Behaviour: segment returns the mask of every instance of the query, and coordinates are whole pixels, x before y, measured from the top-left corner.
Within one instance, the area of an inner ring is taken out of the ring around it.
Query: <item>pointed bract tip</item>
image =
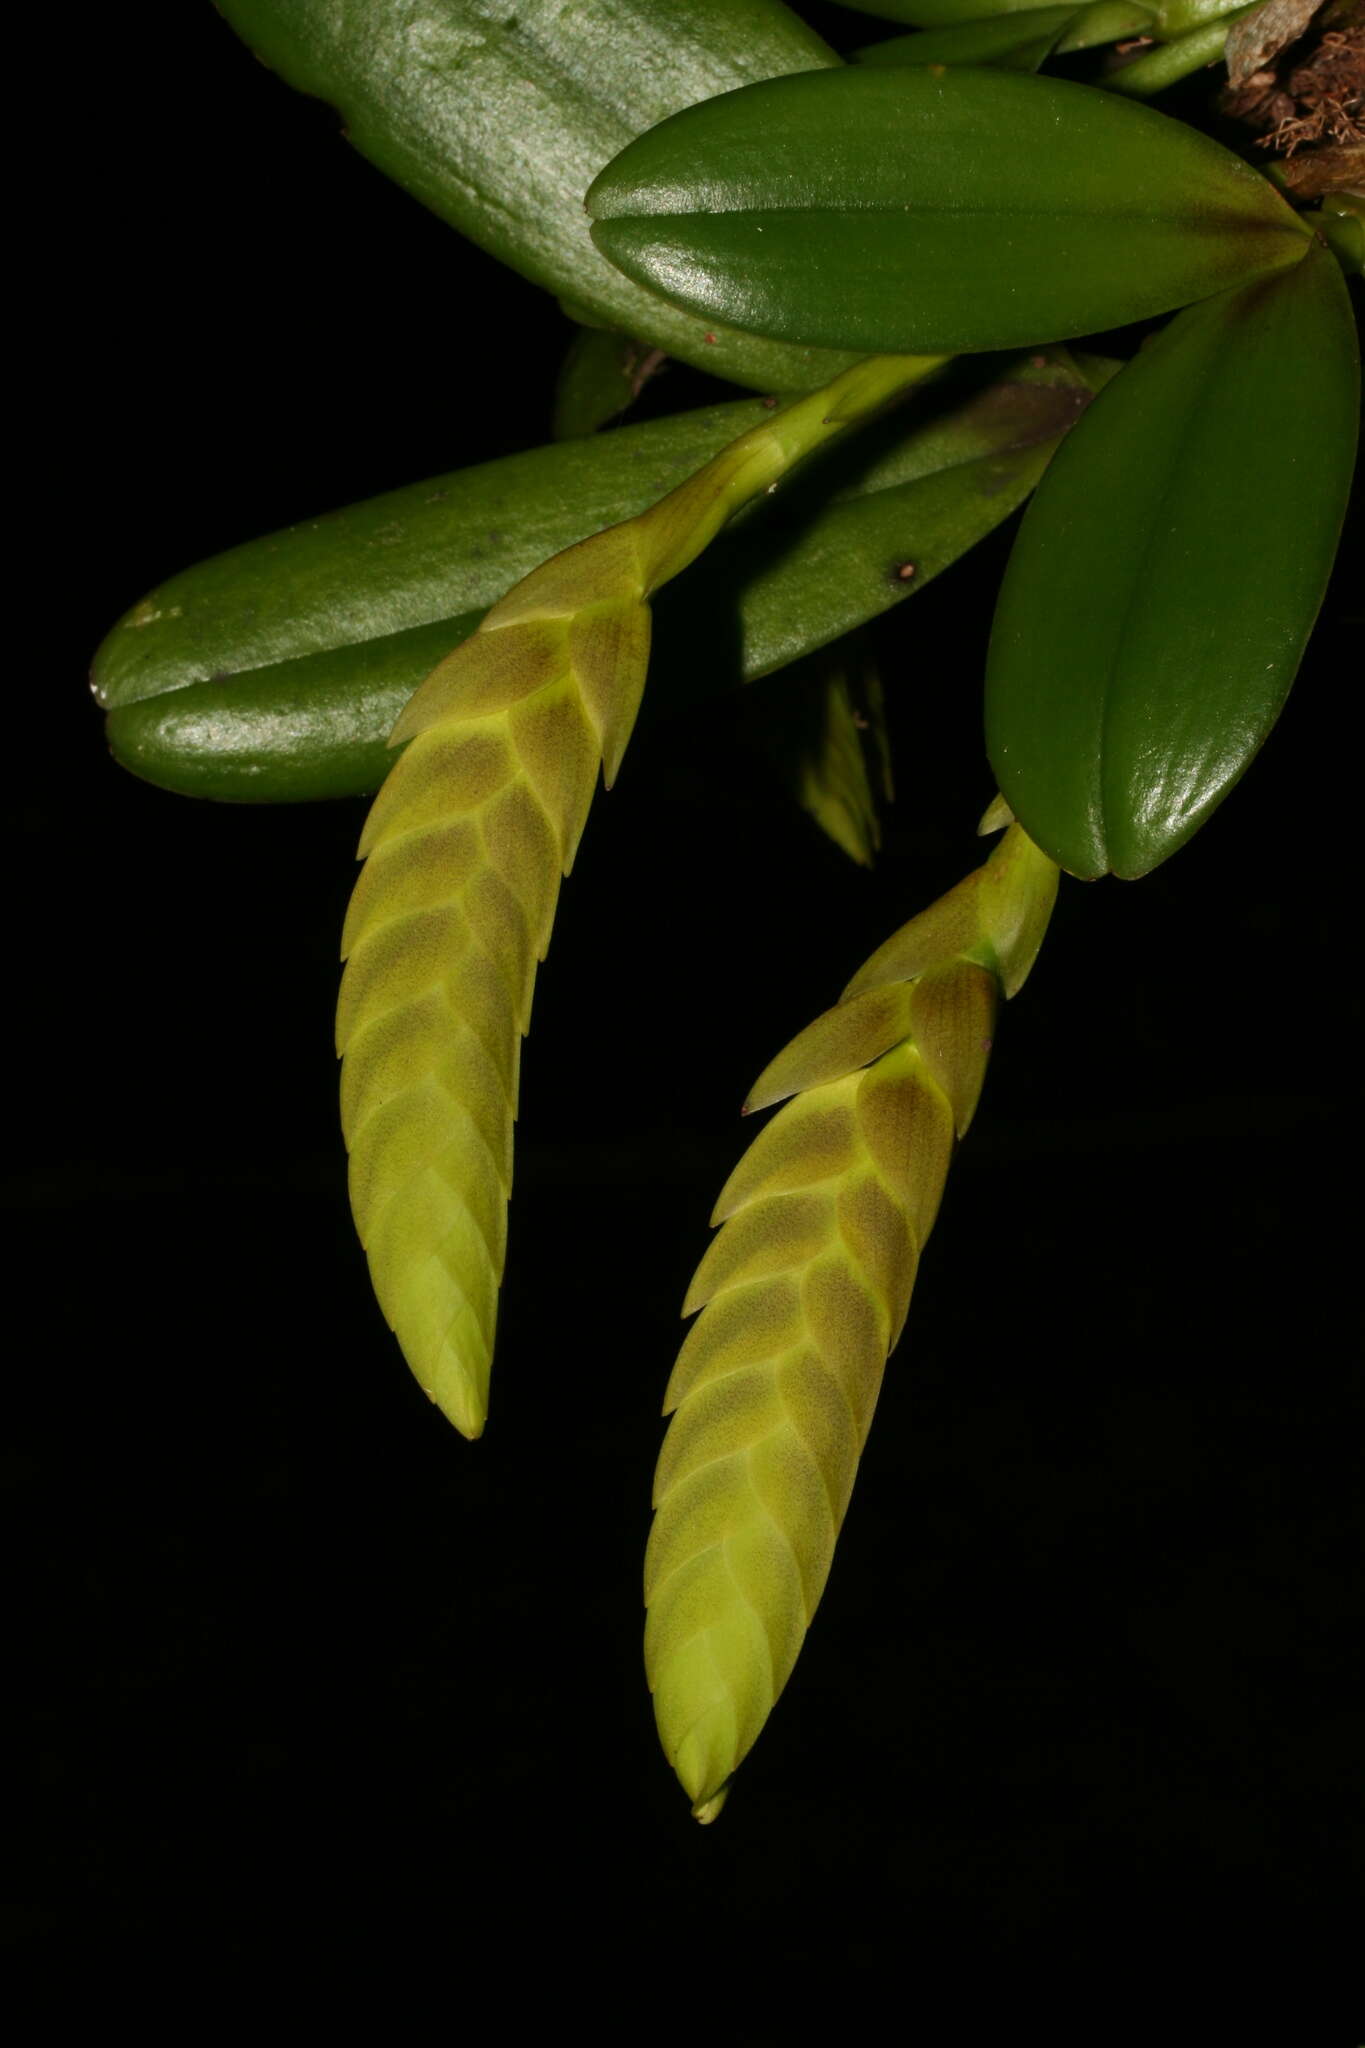
[[[487,1421],[487,1408],[472,1406],[428,1388],[428,1397],[441,1411],[460,1434],[468,1441],[477,1441],[483,1434]]]
[[[393,749],[402,746],[420,731],[420,713],[414,713],[414,705],[421,692],[421,685],[402,709],[386,737],[386,748]]]
[[[773,1087],[768,1079],[771,1067],[778,1065],[775,1060],[759,1077],[750,1092],[741,1111],[742,1115],[747,1116],[769,1109],[800,1091],[788,1081],[780,1081],[778,1086]]]
[[[717,1819],[725,1804],[729,1789],[729,1780],[715,1794],[693,1806],[693,1816],[701,1826],[709,1825]]]
[[[1015,821],[1013,812],[1003,796],[997,793],[980,820],[977,829],[977,836],[987,836],[995,832],[1004,830]]]

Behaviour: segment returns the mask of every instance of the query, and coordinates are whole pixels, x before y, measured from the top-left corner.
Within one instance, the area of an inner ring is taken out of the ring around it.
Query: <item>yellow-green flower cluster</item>
[[[905,1320],[920,1254],[935,1219],[954,1143],[969,1126],[984,1079],[998,1002],[1021,986],[1036,954],[1055,898],[1059,870],[1011,823],[990,861],[892,938],[856,976],[839,1004],[813,1023],[765,1070],[745,1107],[755,1110],[791,1097],[741,1159],[712,1216],[720,1228],[693,1281],[683,1313],[701,1311],[679,1354],[664,1405],[673,1418],[660,1457],[646,1570],[646,1660],[663,1745],[701,1820],[713,1819],[730,1776],[751,1747],[791,1672],[824,1587],[887,1363]]]

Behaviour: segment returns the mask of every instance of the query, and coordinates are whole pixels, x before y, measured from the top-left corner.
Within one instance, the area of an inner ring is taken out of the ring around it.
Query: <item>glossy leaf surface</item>
[[[758,332],[845,348],[969,351],[1020,346],[1094,332],[1178,307],[1299,261],[1309,243],[1308,231],[1262,177],[1216,143],[1150,109],[1083,86],[986,69],[905,68],[849,68],[771,81],[696,106],[639,138],[601,175],[587,197],[599,246],[630,275],[697,312]]]
[[[404,0],[220,0],[220,11],[257,54],[292,85],[336,107],[351,143],[390,177],[491,254],[608,326],[760,391],[820,386],[846,364],[804,349],[764,343],[696,318],[641,291],[600,259],[589,239],[581,198],[595,174],[630,138],[676,110],[747,82],[839,62],[822,40],[777,0],[530,0],[494,9],[484,0],[429,0],[416,11]]]
[[[1004,795],[1031,836],[1067,870],[1082,877],[1144,875],[1186,841],[1239,778],[1269,732],[1289,689],[1326,585],[1349,492],[1358,417],[1358,356],[1349,302],[1335,259],[1318,247],[1296,269],[1186,310],[1113,381],[1060,453],[1022,523],[999,599],[987,671],[987,728],[990,757]]]
[[[235,548],[166,581],[115,625],[95,657],[94,678],[116,759],[159,785],[224,801],[280,801],[365,793],[376,789],[391,764],[385,738],[413,690],[515,580],[556,551],[654,502],[747,428],[770,416],[760,401],[741,401],[539,450],[426,481]],[[1020,360],[974,390],[956,376],[832,451],[720,538],[677,596],[662,594],[652,697],[674,701],[770,673],[902,601],[994,528],[1031,490],[1054,447],[1112,365],[1081,377],[1062,355],[1040,367]]]
[[[579,442],[550,446],[428,479],[246,543],[171,576],[116,623],[95,655],[92,679],[116,759],[162,786],[228,800],[290,800],[374,791],[392,764],[385,745],[389,729],[420,682],[512,584],[550,556],[601,528],[643,510],[766,414],[758,401],[741,401]]]

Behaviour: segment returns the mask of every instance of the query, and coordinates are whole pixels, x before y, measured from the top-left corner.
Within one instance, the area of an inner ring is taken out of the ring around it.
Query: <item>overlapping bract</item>
[[[370,812],[360,850],[367,860],[347,917],[337,1031],[353,1210],[381,1305],[420,1383],[464,1434],[477,1437],[483,1427],[505,1242],[521,1037],[528,1027],[536,966],[547,948],[561,877],[572,865],[602,764],[611,779],[630,735],[645,677],[650,619],[626,527],[570,551],[595,550],[619,596],[582,609],[565,604],[563,556],[526,580],[431,677],[402,716],[393,739],[411,739]]]
[[[746,1107],[757,1109],[793,1096],[744,1155],[718,1201],[713,1221],[721,1226],[692,1282],[683,1313],[702,1311],[681,1348],[664,1405],[673,1418],[660,1457],[646,1570],[646,1660],[663,1745],[701,1820],[713,1819],[729,1778],[752,1745],[790,1674],[824,1586],[890,1352],[905,1320],[919,1256],[934,1221],[954,1143],[970,1123],[985,1074],[998,999],[1022,986],[1048,924],[1059,871],[1012,823],[990,861],[889,941],[856,976],[839,1003],[800,1035],[762,1074]]]

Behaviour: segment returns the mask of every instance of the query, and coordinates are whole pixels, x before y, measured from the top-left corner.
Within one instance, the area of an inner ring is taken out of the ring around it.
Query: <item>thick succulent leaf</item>
[[[1056,896],[1057,870],[1013,825],[988,863],[962,886],[974,914],[964,923],[938,925],[941,941],[907,977],[844,999],[777,1057],[754,1090],[754,1106],[798,1091],[751,1145],[716,1204],[718,1232],[694,1278],[683,1313],[699,1314],[678,1356],[664,1402],[673,1418],[659,1459],[646,1570],[646,1662],[662,1743],[701,1820],[709,1822],[789,1677],[825,1584],[887,1362],[905,1320],[921,1250],[934,1222],[956,1135],[966,1130],[984,1078],[998,993],[1026,977]],[[1000,951],[997,973],[960,949]]]
[[[292,85],[335,106],[351,143],[403,188],[509,266],[574,304],[594,320],[759,391],[820,386],[846,364],[813,350],[762,342],[681,311],[632,285],[599,257],[588,238],[581,197],[595,174],[634,135],[682,107],[751,81],[838,63],[830,48],[778,0],[532,0],[493,8],[484,0],[428,0],[416,13],[407,0],[220,0],[220,11],[254,51]]]
[[[1069,8],[1049,8],[922,32],[876,45],[855,54],[855,61],[875,67],[906,65],[981,65],[1036,72],[1053,50],[1073,11]]]
[[[645,508],[746,430],[771,416],[761,401],[744,400],[512,457],[424,482],[233,549],[166,581],[116,624],[95,656],[94,683],[115,757],[135,772],[168,788],[224,800],[273,801],[373,792],[392,764],[385,739],[411,693],[511,583],[552,553]],[[902,601],[980,539],[1021,502],[1098,382],[1056,351],[1042,364],[1020,360],[975,390],[956,377],[868,427],[725,534],[673,601],[665,593],[653,695],[673,701],[772,672]]]
[[[922,433],[912,432],[851,482],[858,451],[848,448],[850,487],[826,501],[832,476],[815,470],[763,508],[761,518],[729,534],[688,589],[710,595],[712,575],[730,588],[729,614],[740,617],[745,674],[764,674],[887,610],[926,584],[984,537],[1025,496],[1065,431],[1112,372],[1112,362],[1087,367],[1080,382],[1056,373],[1072,359],[1056,349],[1020,363]],[[670,618],[668,667],[683,650],[695,669],[704,645],[696,626],[704,624],[714,645],[712,620],[696,612]],[[1012,414],[1016,430],[1007,440],[1003,422]]]
[[[988,65],[1034,71],[1055,50],[1077,50],[1143,31],[1152,18],[1147,8],[1126,5],[1123,0],[1103,0],[1100,6],[1078,8],[1071,4],[1004,13],[884,41],[856,53],[857,63],[875,66],[918,64]]]
[[[322,745],[321,712],[307,717],[317,678],[344,725],[355,726],[365,699],[354,695],[372,659],[384,682],[362,719],[376,786],[390,765],[383,744],[403,704],[434,665],[517,580],[559,550],[649,506],[766,415],[760,400],[742,400],[627,429],[585,443],[546,446],[406,486],[238,546],[166,579],[120,618],[96,653],[91,677],[97,702],[114,715],[110,739],[120,753],[118,713],[170,693],[192,692],[204,707],[191,715],[212,723],[256,678],[282,689],[296,686],[308,757]],[[340,770],[317,793],[366,788]],[[272,742],[262,735],[259,758],[273,760]]]
[[[587,197],[599,246],[630,275],[693,310],[757,332],[845,347],[975,351],[1067,338],[1156,314],[1295,263],[1310,244],[1309,232],[1263,178],[1218,144],[1154,111],[1079,85],[986,69],[851,68],[772,81],[695,106],[635,141],[597,180]]]
[[[1335,260],[1319,246],[1296,269],[1186,310],[1114,380],[1062,451],[1025,517],[1000,594],[988,663],[987,728],[991,761],[1005,797],[1032,837],[1071,873],[1144,875],[1188,839],[1238,779],[1270,730],[1288,691],[1327,583],[1349,490],[1358,418],[1358,357],[1349,300]]]
[[[1035,72],[1053,50],[1075,10],[1070,7],[1056,7],[1009,14],[891,39],[855,53],[855,62],[874,67],[905,65],[984,65]]]

